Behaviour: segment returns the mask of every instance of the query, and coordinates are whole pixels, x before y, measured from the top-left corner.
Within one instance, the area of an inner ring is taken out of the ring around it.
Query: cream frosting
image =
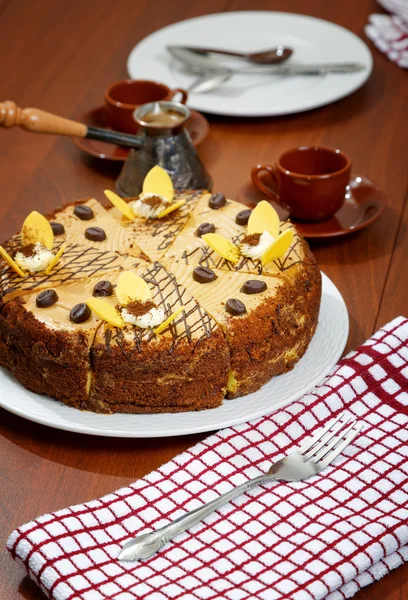
[[[170,206],[169,201],[163,196],[157,194],[151,193],[143,194],[138,199],[129,203],[129,204],[135,216],[153,219],[157,217],[163,211]],[[151,206],[144,201],[150,198],[159,198],[162,202],[155,207]]]
[[[148,311],[141,315],[136,316],[130,313],[126,308],[122,308],[121,313],[123,319],[125,323],[137,326],[138,327],[144,329],[157,326],[164,321],[165,317],[165,313],[163,307],[153,307]]]
[[[39,242],[37,242],[33,248],[33,253],[27,257],[20,251],[17,252],[14,258],[15,262],[25,271],[32,273],[35,273],[43,271],[47,268],[49,264],[54,257],[53,253]]]
[[[268,231],[264,231],[261,235],[259,241],[257,245],[252,245],[244,243],[240,244],[240,250],[243,255],[254,260],[256,259],[260,259],[261,257],[272,243],[273,243],[274,239],[272,235]]]

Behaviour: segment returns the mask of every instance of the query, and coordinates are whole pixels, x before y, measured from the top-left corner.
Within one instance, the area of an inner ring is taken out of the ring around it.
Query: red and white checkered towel
[[[408,68],[408,0],[378,0],[379,4],[393,14],[389,15],[381,14],[373,14],[369,16],[369,23],[365,28],[365,32],[378,49],[387,55],[387,57],[401,67]]]
[[[8,547],[13,557],[25,567],[31,577],[49,597],[58,600],[130,600],[146,598],[156,600],[252,599],[267,600],[343,600],[408,560],[408,320],[401,317],[388,324],[356,351],[348,355],[317,388],[285,409],[252,422],[221,430],[141,480],[100,499],[43,516],[15,530],[9,538]],[[342,411],[350,412],[365,423],[364,431],[325,471],[306,481],[294,483],[274,482],[248,492],[169,544],[152,558],[137,563],[119,563],[116,559],[121,545],[134,535],[157,528],[268,469],[271,462],[285,456]]]

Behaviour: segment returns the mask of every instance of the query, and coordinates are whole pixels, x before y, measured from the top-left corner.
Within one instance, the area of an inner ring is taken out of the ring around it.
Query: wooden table
[[[314,143],[338,146],[351,155],[355,172],[367,175],[388,192],[389,206],[381,219],[368,229],[343,239],[320,243],[313,248],[322,269],[336,284],[346,300],[351,321],[347,351],[357,346],[381,326],[398,315],[407,313],[408,281],[405,260],[408,252],[407,233],[407,125],[408,88],[405,73],[373,48],[374,72],[365,86],[350,97],[318,110],[282,118],[252,119],[210,117],[211,133],[199,150],[215,181],[215,188],[234,198],[248,178],[250,168],[257,162],[270,162],[286,148]],[[341,24],[364,38],[363,28],[370,13],[380,11],[374,0],[331,2],[320,0],[165,0],[148,1],[74,0],[62,3],[53,0],[21,1],[0,0],[1,29],[0,44],[1,99],[13,99],[21,106],[33,106],[71,117],[101,103],[103,90],[110,82],[126,77],[126,57],[133,46],[147,34],[170,23],[211,12],[266,8],[312,15]],[[93,437],[57,431],[24,420],[0,410],[1,491],[0,512],[1,545],[13,528],[43,513],[98,497],[143,476],[205,436],[201,435],[153,440],[125,440]],[[16,129],[0,132],[1,201],[0,206],[0,239],[19,229],[25,216],[35,208],[45,213],[67,201],[93,194],[101,200],[103,188],[110,187],[117,173],[115,166],[83,157],[69,139],[29,134]],[[8,600],[44,598],[6,553],[0,553],[0,597]],[[408,597],[408,564],[355,596],[359,600],[401,600]]]

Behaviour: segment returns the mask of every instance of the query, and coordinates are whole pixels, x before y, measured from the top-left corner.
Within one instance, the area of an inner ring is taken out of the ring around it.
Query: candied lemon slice
[[[20,267],[13,259],[1,245],[0,247],[0,254],[2,257],[7,263],[20,277],[24,277],[25,275],[24,271],[20,268]]]
[[[150,288],[143,278],[130,271],[126,271],[120,275],[116,289],[116,294],[120,304],[125,305],[132,301],[137,300],[144,302],[152,297]]]
[[[86,303],[91,310],[99,317],[111,325],[120,328],[124,326],[124,322],[119,312],[109,303],[99,298],[90,297],[92,298],[87,299]]]
[[[249,217],[247,229],[248,234],[252,234],[257,233],[262,234],[266,229],[275,239],[279,234],[280,220],[276,211],[269,202],[262,200],[257,205]]]
[[[36,211],[32,211],[25,220],[22,227],[21,234],[23,245],[34,244],[38,242],[48,249],[52,251],[54,240],[54,234],[50,222],[42,215]]]
[[[143,182],[142,190],[143,194],[156,194],[165,197],[170,202],[172,202],[174,195],[174,190],[172,181],[168,173],[164,169],[157,165],[148,172]]]
[[[60,248],[57,253],[51,261],[45,271],[45,274],[48,275],[57,264],[59,261],[66,248],[66,244],[63,244]]]
[[[290,246],[292,242],[293,238],[293,233],[291,229],[287,229],[278,236],[274,241],[267,249],[261,258],[262,265],[264,266],[273,260],[282,257],[286,253]]]
[[[162,323],[156,328],[153,330],[155,334],[159,334],[163,332],[174,319],[184,310],[184,306],[182,306],[175,311]]]
[[[202,236],[202,238],[212,249],[220,254],[224,258],[235,265],[238,262],[240,257],[240,253],[239,248],[222,235],[213,233],[209,233]]]
[[[182,206],[186,203],[186,200],[181,200],[171,205],[165,209],[160,213],[157,216],[159,219],[167,215],[176,210]]]
[[[131,208],[126,202],[115,193],[110,190],[104,190],[104,194],[113,205],[128,219],[134,221],[135,217]]]

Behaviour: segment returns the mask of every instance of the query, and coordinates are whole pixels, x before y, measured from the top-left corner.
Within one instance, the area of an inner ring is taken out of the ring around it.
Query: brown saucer
[[[307,238],[323,238],[341,236],[349,234],[367,227],[381,216],[387,204],[387,197],[384,191],[377,185],[364,176],[358,175],[352,175],[346,190],[345,201],[339,210],[328,220],[316,223],[307,223],[292,219],[300,233]],[[238,193],[238,201],[250,206],[256,205],[263,197],[262,193],[249,181]],[[275,203],[270,203],[276,208],[281,220],[287,220],[289,212]]]
[[[120,162],[124,162],[129,152],[129,149],[121,146],[84,138],[72,138],[72,140],[79,149],[91,155],[102,159]],[[209,124],[206,118],[200,113],[190,109],[191,115],[190,119],[186,123],[186,127],[191,137],[194,146],[201,144],[208,135],[209,129]],[[106,111],[104,106],[99,107],[76,116],[76,120],[91,126],[101,127],[107,129],[112,129],[109,123],[109,116]]]

